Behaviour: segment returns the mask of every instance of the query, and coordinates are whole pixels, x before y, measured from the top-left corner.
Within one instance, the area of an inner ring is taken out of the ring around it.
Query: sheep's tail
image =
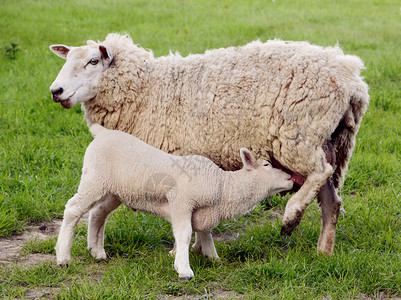
[[[96,137],[96,135],[98,135],[101,131],[106,130],[104,127],[99,124],[95,124],[97,123],[90,125],[89,129],[91,133],[94,136],[92,137]]]
[[[351,157],[355,144],[355,140],[363,117],[366,111],[369,102],[368,87],[363,81],[358,91],[350,97],[350,104],[348,109],[345,113],[337,128],[333,133],[330,140],[335,152],[335,170],[333,176],[333,181],[336,188],[338,188],[342,185],[345,173],[348,168],[348,163]]]

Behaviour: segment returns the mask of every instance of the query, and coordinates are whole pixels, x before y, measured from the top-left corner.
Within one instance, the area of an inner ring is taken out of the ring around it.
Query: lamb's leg
[[[104,250],[104,231],[107,218],[111,212],[118,208],[121,202],[117,196],[111,194],[107,194],[94,208],[92,208],[89,213],[88,234],[87,240],[88,242],[88,249],[93,257],[98,260],[106,260],[107,258],[106,254]]]
[[[328,178],[332,175],[333,169],[329,163],[324,162],[322,171],[310,174],[303,185],[296,194],[295,194],[288,200],[284,214],[283,219],[283,225],[281,230],[281,234],[285,234],[291,232],[300,222],[305,210],[318,193],[321,188],[326,182]]]
[[[195,242],[193,246],[193,247],[197,252],[202,253],[205,257],[215,259],[219,259],[219,257],[216,251],[211,231],[208,231],[204,232],[196,232],[195,235]]]
[[[57,260],[58,265],[67,265],[70,260],[70,249],[71,249],[74,232],[74,230],[80,218],[86,213],[95,205],[97,201],[93,201],[89,200],[87,196],[77,193],[68,201],[65,207],[63,222],[62,223],[55,248],[56,252]]]
[[[194,250],[199,253],[202,253],[202,241],[201,237],[200,232],[195,232],[195,242],[192,247],[193,247]]]
[[[175,252],[175,259],[174,266],[179,275],[180,280],[190,280],[194,275],[189,263],[189,247],[191,239],[192,232],[191,219],[192,215],[192,211],[181,206],[177,205],[178,207],[171,206],[171,212],[173,232],[175,240],[175,246],[174,244]]]
[[[322,225],[318,243],[318,249],[329,256],[331,254],[334,246],[335,238],[336,225],[337,223],[341,205],[341,201],[337,195],[332,179],[330,178],[324,186],[323,186],[318,194],[318,201],[320,202],[322,219]]]

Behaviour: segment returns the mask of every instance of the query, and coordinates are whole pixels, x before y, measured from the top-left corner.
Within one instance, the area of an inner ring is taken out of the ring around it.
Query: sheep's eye
[[[271,163],[265,162],[264,161],[263,166],[269,166],[270,164]]]
[[[99,61],[99,59],[94,58],[92,59],[91,59],[89,63],[93,65],[96,65]]]

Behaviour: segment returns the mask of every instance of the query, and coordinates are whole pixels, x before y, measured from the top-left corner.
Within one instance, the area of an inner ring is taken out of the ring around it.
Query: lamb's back
[[[94,170],[100,180],[104,180],[111,183],[118,192],[130,198],[131,193],[135,194],[137,199],[147,197],[144,193],[150,197],[154,193],[155,198],[165,199],[166,195],[171,189],[175,189],[175,193],[179,193],[181,198],[187,197],[200,205],[209,205],[211,201],[215,201],[216,193],[219,193],[222,170],[209,159],[202,156],[174,156],[149,145],[137,138],[124,132],[102,128],[101,132],[97,133],[95,138],[89,146],[85,155],[85,168]]]

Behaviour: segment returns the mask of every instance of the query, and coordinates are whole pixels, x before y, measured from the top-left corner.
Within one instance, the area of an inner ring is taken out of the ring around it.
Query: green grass
[[[364,75],[370,87],[371,102],[357,138],[357,143],[341,193],[346,214],[340,216],[334,254],[329,258],[316,255],[316,245],[320,229],[320,213],[316,202],[309,207],[300,225],[291,236],[279,236],[280,220],[272,217],[275,213],[283,211],[287,198],[273,197],[271,208],[267,202],[260,205],[249,215],[220,225],[215,231],[217,236],[238,233],[237,239],[215,242],[221,261],[211,262],[196,254],[191,254],[191,264],[197,277],[189,283],[180,283],[173,268],[173,260],[168,254],[173,242],[169,224],[153,216],[131,212],[123,207],[112,215],[107,226],[105,247],[110,259],[109,263],[96,263],[86,250],[86,229],[84,225],[77,229],[72,251],[73,258],[69,268],[59,268],[51,262],[28,267],[0,265],[0,296],[8,298],[21,298],[32,290],[51,289],[58,298],[118,299],[153,298],[184,295],[216,297],[228,293],[233,298],[241,296],[247,299],[359,299],[401,295],[401,86],[401,17],[399,1],[356,0],[238,1],[152,0],[88,1],[2,0],[0,14],[0,236],[8,236],[22,231],[28,224],[61,217],[66,202],[75,192],[79,182],[84,152],[91,139],[79,106],[67,111],[52,102],[48,89],[64,62],[47,50],[50,44],[82,45],[87,39],[103,40],[109,32],[129,32],[137,44],[153,50],[156,56],[178,51],[183,55],[203,52],[207,49],[243,44],[256,39],[306,40],[325,46],[340,44],[345,53],[359,55],[367,66]],[[44,241],[32,241],[24,247],[26,253],[54,253],[55,238]]]

